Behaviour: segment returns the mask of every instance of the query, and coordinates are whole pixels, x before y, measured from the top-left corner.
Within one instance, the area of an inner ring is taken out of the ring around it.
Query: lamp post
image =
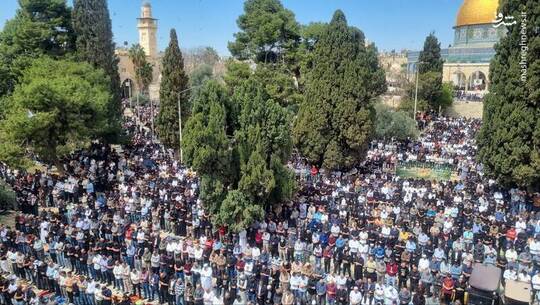
[[[139,122],[139,129],[140,131],[142,127],[141,126],[140,109],[139,98],[140,94],[140,90],[138,90],[136,98],[137,117],[137,118]]]
[[[154,125],[154,110],[153,101],[149,96],[150,102],[151,114],[151,142],[154,143],[155,132]]]
[[[203,86],[201,85],[197,85],[199,86],[194,86],[181,91],[177,93],[177,105],[179,120],[179,141],[180,163],[183,163],[183,153],[182,134],[182,126],[181,109],[181,105],[180,98],[181,94],[191,90]]]
[[[414,107],[413,118],[416,122],[417,103],[418,91],[419,73],[419,65],[425,63],[420,61],[416,63],[416,77],[415,94]]]

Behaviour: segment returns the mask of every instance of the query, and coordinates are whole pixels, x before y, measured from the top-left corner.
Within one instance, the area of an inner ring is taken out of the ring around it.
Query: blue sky
[[[301,24],[316,21],[329,21],[336,8],[343,10],[350,24],[361,29],[369,40],[374,42],[380,50],[420,49],[428,32],[434,31],[441,42],[441,47],[446,47],[452,42],[455,17],[463,0],[282,0],[285,7],[293,11]],[[159,19],[158,42],[161,51],[167,46],[169,28],[176,28],[181,46],[187,48],[202,46],[212,46],[222,55],[228,55],[227,42],[233,40],[233,34],[237,31],[236,20],[243,10],[243,0],[151,0],[154,16]],[[114,38],[118,46],[127,40],[130,44],[137,42],[136,19],[140,13],[141,0],[108,0],[112,21]],[[0,17],[0,27],[4,25],[5,21],[13,17],[18,6],[17,0],[1,0]]]

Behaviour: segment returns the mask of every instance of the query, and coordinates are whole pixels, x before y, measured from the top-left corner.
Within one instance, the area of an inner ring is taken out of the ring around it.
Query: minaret
[[[152,13],[151,6],[149,2],[145,2],[141,9],[141,16],[138,20],[139,43],[145,51],[146,55],[151,58],[157,58],[157,42],[156,38],[157,30],[157,19],[152,17]]]

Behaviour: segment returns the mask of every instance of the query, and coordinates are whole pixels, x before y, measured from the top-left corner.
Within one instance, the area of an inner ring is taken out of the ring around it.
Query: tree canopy
[[[206,82],[193,98],[192,115],[186,125],[184,144],[185,157],[187,164],[194,168],[201,178],[201,198],[206,206],[215,213],[215,222],[228,225],[234,230],[245,228],[254,221],[258,219],[275,204],[291,198],[294,188],[293,174],[285,167],[292,149],[292,141],[290,137],[290,114],[271,98],[263,85],[255,79],[254,75],[250,74],[244,79],[235,81],[235,90],[229,90],[213,80]],[[235,200],[241,209],[230,209]]]
[[[437,72],[442,73],[443,65],[443,61],[441,55],[441,51],[440,44],[437,38],[433,32],[426,37],[424,43],[423,50],[420,52],[418,60],[421,63],[418,68],[421,75],[428,72]]]
[[[26,150],[28,149],[45,161],[55,162],[61,156],[83,147],[102,134],[107,127],[107,110],[112,99],[110,92],[110,81],[102,70],[93,68],[90,64],[61,60],[55,60],[44,57],[34,61],[30,68],[24,71],[20,84],[16,86],[13,95],[9,98],[4,120],[0,121],[0,139],[3,144],[0,150],[0,159],[12,165],[21,166],[26,160]]]
[[[430,33],[425,40],[423,50],[419,53],[418,68],[418,100],[422,100],[426,102],[429,109],[436,110],[450,105],[447,96],[443,96],[442,76],[443,66],[443,61],[440,53],[441,51],[440,44],[434,33]],[[407,95],[414,97],[416,93],[416,82],[411,82],[407,90]]]
[[[160,87],[160,106],[158,115],[156,121],[157,132],[162,143],[169,147],[179,148],[179,129],[178,102],[180,102],[182,112],[181,114],[184,125],[187,120],[190,108],[189,103],[189,92],[187,92],[189,80],[184,70],[184,63],[182,53],[179,47],[176,32],[173,28],[170,32],[170,41],[162,60],[162,75]]]
[[[110,90],[113,96],[113,102],[109,104],[110,108],[108,111],[110,118],[109,120],[111,127],[106,137],[114,140],[120,131],[121,126],[122,113],[120,95],[120,80],[118,70],[118,59],[115,54],[115,45],[113,41],[113,37],[110,18],[106,0],[75,0],[73,4],[73,27],[76,38],[77,59],[88,62],[97,68],[101,68],[108,76],[110,80],[111,86]]]
[[[75,48],[75,39],[71,19],[71,10],[66,4],[66,0],[19,0],[20,6],[17,11],[14,18],[7,21],[0,35],[0,96],[7,95],[12,92],[22,75],[24,69],[30,65],[33,59],[43,55],[59,58],[73,52]]]
[[[507,27],[507,34],[495,47],[496,53],[490,65],[490,93],[484,98],[483,123],[478,136],[479,159],[485,167],[487,174],[495,178],[505,186],[515,186],[538,191],[540,187],[540,61],[538,55],[540,51],[540,39],[536,31],[539,25],[540,15],[537,1],[503,0],[500,5],[500,12],[505,16],[513,16],[518,23]],[[528,37],[528,49],[524,59],[519,47],[522,35]],[[527,12],[528,24],[522,24],[524,18],[520,15],[523,11]],[[523,60],[527,63],[527,68],[519,63]]]
[[[296,20],[293,12],[284,8],[279,0],[247,0],[244,4],[244,14],[238,17],[237,24],[240,31],[234,34],[235,41],[229,43],[228,47],[231,53],[235,58],[243,60],[250,59],[258,63],[260,62],[264,63],[277,62],[284,59],[283,54],[291,49],[296,47],[300,37],[300,27]]]
[[[419,133],[415,120],[407,113],[403,111],[395,111],[383,104],[379,103],[375,105],[376,115],[375,137],[382,140],[392,140],[403,141],[409,139],[415,139],[418,137]]]
[[[211,65],[206,64],[202,64],[195,68],[191,73],[189,77],[189,85],[190,87],[201,86],[207,81],[213,78],[213,69]]]
[[[366,47],[363,33],[358,28],[348,27],[344,13],[338,10],[316,43],[312,61],[313,67],[308,75],[305,100],[300,105],[298,116],[294,128],[294,141],[299,150],[311,163],[330,169],[347,169],[359,164],[363,159],[374,130],[374,118],[375,114],[372,104],[373,99],[385,91],[386,87],[384,72],[378,65],[377,52],[373,45]]]
[[[130,58],[133,63],[135,71],[135,77],[138,89],[140,94],[147,94],[148,88],[153,79],[153,68],[152,64],[147,61],[146,54],[143,48],[139,44],[135,44],[129,49],[128,53]]]

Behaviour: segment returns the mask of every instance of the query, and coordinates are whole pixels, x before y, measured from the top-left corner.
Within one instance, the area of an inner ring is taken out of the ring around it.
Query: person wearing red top
[[[245,266],[245,262],[241,259],[239,259],[236,263],[236,269],[238,273],[243,272]]]
[[[391,259],[391,260],[386,266],[386,284],[389,285],[396,286],[396,277],[398,270],[398,264],[393,260],[395,259]]]
[[[130,225],[126,231],[125,236],[125,240],[127,241],[131,241],[132,239],[133,229]]]
[[[516,230],[514,226],[512,226],[506,233],[506,237],[509,242],[513,242],[516,238],[517,234]]]
[[[323,251],[324,267],[325,272],[327,273],[331,272],[330,271],[331,260],[333,255],[333,251],[331,246],[327,246]]]
[[[205,250],[211,252],[213,248],[214,240],[210,238],[208,238],[205,243]]]
[[[227,232],[227,230],[225,226],[221,226],[219,229],[219,236],[221,237],[225,236],[225,235]]]
[[[206,259],[208,259],[210,256],[212,252],[213,248],[214,240],[210,238],[208,238],[205,243],[204,246],[204,254]]]
[[[327,284],[326,289],[327,299],[329,304],[334,304],[335,302],[337,290],[337,287],[334,281],[332,280],[331,282]]]
[[[445,302],[448,303],[452,301],[452,297],[454,292],[454,280],[449,276],[451,275],[446,275],[444,279],[442,281],[442,288],[441,292]]]
[[[330,234],[329,238],[328,236],[328,244],[330,247],[334,247],[336,243],[336,238],[333,234]]]
[[[255,240],[257,247],[262,248],[263,239],[262,238],[262,234],[260,230],[256,230],[258,231],[255,234]]]

